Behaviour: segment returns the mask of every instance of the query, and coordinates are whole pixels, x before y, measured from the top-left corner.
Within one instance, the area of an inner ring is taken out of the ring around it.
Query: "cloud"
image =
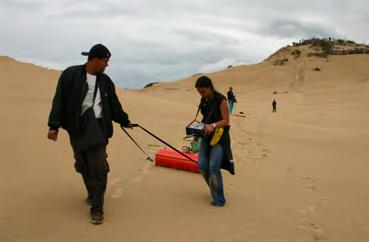
[[[328,36],[348,38],[357,41],[367,41],[369,36],[368,22],[369,11],[364,0],[340,1],[328,0],[324,1],[264,0],[260,1],[252,0],[242,1],[236,0],[170,1],[128,0],[124,1],[112,0],[99,1],[95,0],[82,0],[78,1],[66,0],[51,1],[45,0],[1,0],[0,5],[0,26],[2,33],[0,40],[0,55],[8,55],[21,60],[29,60],[48,67],[62,69],[68,66],[83,63],[86,59],[79,53],[89,49],[93,44],[104,43],[113,53],[107,73],[122,87],[142,87],[148,82],[174,80],[200,72],[214,71],[239,63],[255,63],[264,59],[281,47],[303,38]]]
[[[229,58],[224,58],[222,59],[215,61],[217,62],[207,64],[203,66],[201,66],[197,72],[197,73],[212,72],[224,69],[228,67],[229,66],[233,66],[245,64],[250,64],[244,62]]]
[[[267,24],[261,28],[260,34],[268,36],[275,36],[281,38],[298,38],[302,36],[306,38],[315,37],[330,37],[328,36],[334,37],[338,36],[338,35],[334,28],[331,27],[326,24],[320,23],[315,23],[307,21],[303,21],[296,19],[279,19],[274,21]]]

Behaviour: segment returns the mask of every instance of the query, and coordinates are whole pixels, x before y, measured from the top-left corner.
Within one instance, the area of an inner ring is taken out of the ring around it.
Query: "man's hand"
[[[58,136],[58,130],[49,130],[47,136],[47,138],[51,140],[56,141]]]
[[[128,123],[122,127],[129,128],[133,129],[133,126],[131,122],[129,120]]]

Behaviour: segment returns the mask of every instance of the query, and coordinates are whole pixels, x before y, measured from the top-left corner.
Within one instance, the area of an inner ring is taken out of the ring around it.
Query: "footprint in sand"
[[[158,144],[149,144],[147,145],[148,147],[149,152],[154,153],[156,153],[162,146]]]
[[[261,150],[263,154],[262,155],[263,157],[267,157],[271,152],[267,149],[263,149]]]
[[[117,178],[112,178],[114,179],[109,180],[109,182],[108,186],[111,187],[115,186],[118,182],[119,183],[121,179]]]
[[[265,158],[269,156],[271,152],[269,150],[265,149],[260,149],[262,148],[262,144],[260,139],[263,137],[263,131],[261,127],[256,127],[252,132],[243,128],[245,127],[243,126],[238,122],[236,122],[235,125],[237,127],[238,131],[238,135],[234,137],[235,140],[237,145],[241,146],[240,149],[241,147],[242,158],[252,159],[252,160]],[[246,142],[245,140],[246,137]]]
[[[115,199],[118,198],[122,197],[123,193],[123,189],[121,187],[113,188],[116,187],[118,185],[121,180],[120,178],[114,178],[110,180],[109,181],[108,186],[110,189],[108,190],[113,190],[113,192],[111,196],[111,197]]]
[[[266,149],[260,150],[259,150],[256,148],[257,149],[247,150],[247,155],[244,157],[251,159],[259,159],[264,158],[268,156],[269,156],[270,151]]]
[[[128,182],[128,184],[131,183],[137,183],[142,181],[144,177],[145,176],[151,173],[152,165],[151,163],[148,163],[144,165],[139,169],[139,174],[137,175]],[[109,187],[119,186],[112,189],[113,191],[111,197],[115,199],[120,198],[123,196],[124,191],[123,187],[118,185],[121,180],[122,179],[117,178],[113,178],[109,183]]]
[[[148,163],[144,165],[139,169],[139,174],[135,177],[132,179],[131,179],[130,183],[134,183],[141,182],[143,180],[144,176],[149,175],[151,173],[153,165],[150,163]]]
[[[121,187],[117,187],[119,188],[116,188],[111,196],[113,199],[121,198],[123,195],[123,188]]]
[[[238,144],[242,146],[246,146],[248,144],[244,142],[238,142]]]
[[[317,187],[316,187],[314,179],[309,176],[304,176],[305,177],[303,177],[305,181],[306,179],[306,188],[310,190],[311,191],[313,191],[317,189]]]
[[[234,162],[239,163],[241,163],[242,159],[240,155],[236,154],[235,154],[234,158]]]
[[[290,167],[286,167],[285,170],[287,172],[292,172],[293,170],[294,169]]]
[[[143,177],[144,176],[138,176],[134,178],[130,181],[133,183],[137,183],[142,181]]]
[[[0,239],[2,235],[2,230],[3,228],[6,223],[4,219],[0,219]]]
[[[152,169],[152,167],[153,167],[151,163],[146,163],[141,169],[141,173],[145,175],[147,175],[151,173]]]
[[[301,214],[306,215],[314,214],[316,211],[316,207],[313,205],[307,205],[302,208],[298,210]]]
[[[328,204],[327,198],[323,196],[323,197],[320,198],[321,205],[325,206],[329,205]]]
[[[299,228],[310,233],[311,233],[312,238],[314,242],[322,241],[324,238],[323,233],[324,235],[324,230],[322,229],[316,224],[312,222],[309,222],[302,224],[297,227]]]
[[[302,207],[302,208],[298,210],[302,215],[306,217],[307,221],[299,225],[298,227],[310,233],[312,237],[312,241],[316,242],[321,241],[326,239],[323,235],[324,230],[316,223],[315,222],[314,223],[312,218],[316,215],[317,211],[317,206],[319,207],[322,205],[326,205],[326,197],[322,196],[319,199],[321,203],[320,205],[318,201],[318,203],[306,205]],[[305,180],[305,184],[306,188],[310,191],[314,191],[316,190],[315,181],[311,176],[304,176],[303,179]]]
[[[260,159],[265,157],[262,156],[246,156],[246,158],[251,159]]]

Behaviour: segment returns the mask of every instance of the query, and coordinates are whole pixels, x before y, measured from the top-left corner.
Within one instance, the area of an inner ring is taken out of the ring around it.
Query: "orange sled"
[[[189,171],[193,172],[198,173],[198,163],[197,165],[198,157],[198,153],[195,153],[182,150],[181,152],[192,159],[192,160],[189,159],[172,149],[168,149],[164,148],[158,151],[155,155],[155,165],[158,166],[162,166],[172,168]]]

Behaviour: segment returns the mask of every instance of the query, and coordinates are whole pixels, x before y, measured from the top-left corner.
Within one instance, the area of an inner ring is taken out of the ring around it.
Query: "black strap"
[[[212,108],[205,121],[204,120],[205,125],[207,122],[210,118],[210,117],[213,113],[215,109],[216,105],[216,101],[214,98],[214,103],[212,104]]]
[[[201,98],[201,100],[196,113],[194,120],[193,120],[185,127],[188,127],[193,123],[196,121],[199,122],[196,120],[201,108],[201,106],[203,102],[204,98]]]
[[[123,127],[121,127],[122,129],[125,133],[134,143],[147,157],[147,160],[151,161],[152,163],[153,161],[149,156],[141,147],[131,136]]]
[[[200,122],[196,120],[199,112],[200,110],[200,106],[199,108],[194,119],[195,120],[193,120],[185,127],[189,127],[192,123],[196,122],[200,123]]]
[[[139,127],[146,132],[155,138],[169,147],[174,150],[178,153],[185,157],[191,161],[197,163],[197,161],[193,160],[193,159],[177,149],[163,140],[140,125],[138,124],[134,124],[131,126],[135,127]]]
[[[202,105],[205,101],[205,98],[201,98],[200,105],[199,103],[198,109],[195,116],[194,120],[193,120],[185,127],[188,127],[193,123],[196,121],[196,122],[200,122],[196,120],[199,113]],[[210,117],[213,113],[215,109],[216,104],[215,100],[214,103],[210,112],[205,120],[204,124],[205,123],[209,120]]]

